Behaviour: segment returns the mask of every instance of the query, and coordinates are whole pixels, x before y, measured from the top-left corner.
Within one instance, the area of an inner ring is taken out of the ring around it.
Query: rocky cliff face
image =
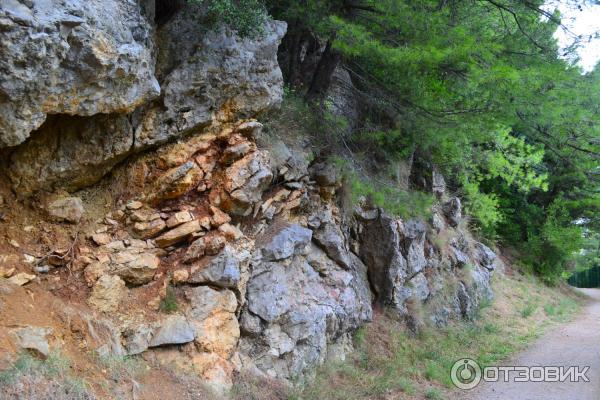
[[[0,19],[5,25],[0,41],[5,57],[0,63],[0,148],[20,144],[32,135],[30,140],[10,153],[9,174],[15,190],[28,195],[36,191],[63,188],[73,190],[93,184],[128,155],[211,126],[255,116],[281,102],[283,82],[276,58],[278,44],[285,32],[285,22],[273,21],[268,23],[260,40],[242,39],[224,29],[206,32],[201,23],[203,10],[198,6],[188,5],[158,29],[142,12],[136,1],[88,2],[84,3],[56,1],[20,3],[15,0],[5,0],[0,5]]]
[[[2,29],[0,48],[3,55],[0,65],[1,76],[0,81],[0,146],[13,146],[21,143],[44,122],[48,114],[91,115],[102,113],[134,111],[135,107],[159,95],[160,88],[154,74],[152,27],[141,14],[137,1],[29,1],[3,0],[0,4],[0,18]]]
[[[25,343],[9,324],[0,323],[0,346],[7,362],[18,349],[69,347],[73,352],[129,355],[154,353],[161,362],[173,363],[210,383],[221,394],[230,386],[236,371],[289,380],[308,379],[316,367],[330,357],[342,357],[351,347],[353,331],[373,319],[373,307],[386,307],[416,330],[424,322],[442,326],[451,319],[472,318],[480,301],[491,297],[490,276],[498,262],[494,253],[463,229],[460,200],[446,195],[443,177],[435,173],[432,190],[439,198],[430,221],[398,219],[364,202],[353,210],[341,210],[336,197],[342,183],[333,166],[309,162],[303,149],[262,132],[262,125],[253,118],[282,101],[282,80],[275,56],[286,25],[272,20],[261,37],[241,39],[228,30],[204,31],[194,16],[202,11],[188,4],[158,28],[148,19],[150,2],[143,8],[132,1],[84,2],[1,0],[0,5],[0,43],[7,57],[0,61],[0,146],[19,146],[5,150],[2,211],[8,215],[1,228],[9,243],[1,245],[0,295],[22,291],[24,285],[51,291],[60,302],[69,302],[82,322],[75,328],[55,328],[62,322],[20,316],[18,325],[29,328],[36,341]],[[96,186],[72,196],[64,192],[91,186],[112,170],[113,175]],[[35,211],[14,212],[27,196]],[[31,226],[23,237],[6,224]],[[96,318],[102,329],[95,328],[89,321]]]

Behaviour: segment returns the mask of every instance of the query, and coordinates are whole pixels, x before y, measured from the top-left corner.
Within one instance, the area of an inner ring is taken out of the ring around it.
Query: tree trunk
[[[292,27],[288,31],[291,35],[290,39],[290,43],[288,63],[287,74],[286,73],[287,83],[293,85],[296,83],[300,51],[300,44],[302,35],[302,31],[300,28],[300,22],[296,19]]]
[[[306,100],[317,100],[323,98],[327,91],[330,85],[332,76],[335,69],[341,60],[341,54],[331,47],[335,37],[331,37],[328,41],[325,49],[314,72],[311,84],[306,94]]]

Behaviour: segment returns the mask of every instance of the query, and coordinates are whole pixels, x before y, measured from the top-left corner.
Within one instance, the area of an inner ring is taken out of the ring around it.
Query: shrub
[[[215,23],[223,23],[239,33],[242,37],[258,35],[263,32],[265,22],[268,20],[268,15],[263,1],[259,0],[189,0],[192,2],[207,5],[208,15],[211,20]]]
[[[406,219],[415,217],[426,218],[430,216],[431,212],[431,207],[434,200],[432,195],[418,191],[404,190],[398,187],[376,179],[371,176],[369,180],[360,176],[351,168],[346,168],[347,162],[338,158],[335,162],[343,173],[345,186],[349,192],[351,205],[356,205],[361,198],[365,198],[374,205],[383,208],[388,212]]]

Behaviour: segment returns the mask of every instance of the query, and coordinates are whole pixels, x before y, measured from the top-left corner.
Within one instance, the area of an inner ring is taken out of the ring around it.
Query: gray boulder
[[[258,244],[262,251],[262,256],[265,261],[274,261],[288,258],[297,252],[305,248],[307,244],[311,241],[312,235],[312,231],[296,224],[286,226],[270,236],[269,241],[263,245]]]
[[[165,345],[178,344],[182,344],[190,342],[194,340],[194,329],[184,316],[178,315],[171,315],[159,322],[159,326],[154,332],[150,341],[148,347],[155,347]]]
[[[144,253],[140,253],[136,250],[132,251],[126,251],[124,250],[113,257],[114,264],[112,266],[114,273],[120,276],[126,283],[133,285],[142,285],[151,281],[156,273],[160,263],[160,259],[156,255],[149,252]]]
[[[231,356],[237,345],[240,334],[239,324],[235,314],[238,304],[236,297],[232,291],[226,290],[222,290],[218,291],[206,286],[200,286],[186,290],[186,295],[190,301],[191,309],[188,313],[188,319],[193,324],[195,332],[195,342],[202,351],[215,353],[221,357],[226,359]]]
[[[125,349],[128,355],[132,355],[139,354],[147,350],[150,342],[152,340],[153,330],[149,326],[145,325],[140,325],[135,327],[126,329],[123,333]]]
[[[50,348],[47,337],[52,333],[52,328],[32,326],[25,326],[23,327],[15,328],[10,331],[14,340],[19,348],[32,352],[37,356],[44,358],[48,357],[50,353]]]
[[[213,257],[205,257],[191,267],[193,272],[186,282],[192,283],[209,284],[224,288],[238,289],[244,279],[244,275],[247,275],[247,271],[250,255],[248,251],[235,249],[227,244],[218,255]]]
[[[449,248],[450,256],[450,260],[453,266],[461,268],[470,263],[470,259],[468,255],[460,249],[456,247],[452,244]]]
[[[345,240],[337,226],[332,223],[327,223],[322,225],[314,232],[313,239],[327,254],[332,259],[338,263],[342,267],[346,269],[350,269],[350,258],[346,247]]]
[[[416,299],[421,301],[425,301],[428,297],[430,293],[429,286],[427,279],[423,273],[418,273],[406,284],[411,290],[411,295]]]

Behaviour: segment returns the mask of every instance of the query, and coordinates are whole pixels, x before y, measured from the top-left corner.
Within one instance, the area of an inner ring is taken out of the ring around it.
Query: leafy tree
[[[403,158],[423,166],[435,164],[445,172],[453,189],[467,198],[466,207],[484,234],[522,249],[528,262],[550,281],[554,281],[585,244],[582,240],[584,232],[600,232],[600,97],[600,70],[585,74],[576,66],[560,57],[553,34],[560,25],[560,15],[544,11],[542,0],[309,0],[297,1],[280,0],[266,2],[273,16],[288,21],[289,30],[281,49],[280,60],[287,83],[305,91],[308,102],[323,105],[333,71],[340,65],[349,71],[363,105],[363,117],[353,132],[343,138],[344,147],[356,153],[369,151],[381,163],[393,163]]]

